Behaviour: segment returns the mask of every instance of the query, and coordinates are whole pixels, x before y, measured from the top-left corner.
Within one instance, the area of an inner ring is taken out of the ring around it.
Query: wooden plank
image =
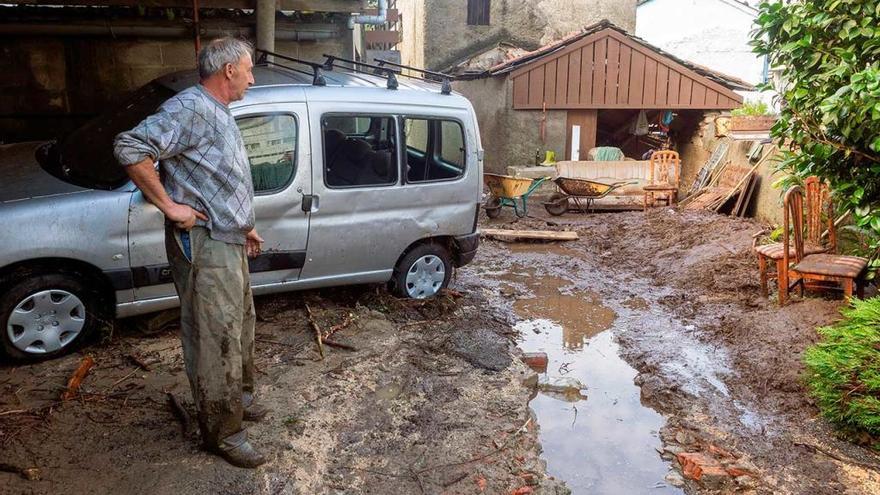
[[[504,241],[525,240],[571,241],[580,239],[576,231],[550,231],[528,230],[483,229],[481,229],[481,235],[485,237],[489,237]]]
[[[557,61],[554,60],[547,63],[544,67],[544,99],[548,106],[556,104],[556,88],[557,66]]]
[[[643,44],[637,40],[629,37],[614,30],[608,29],[607,36],[618,39],[621,43],[629,45],[634,51],[638,51],[647,57],[655,60],[659,63],[667,64],[671,70],[676,70],[681,73],[683,77],[688,77],[695,81],[698,81],[708,88],[714,89],[740,102],[742,97],[733,91],[721,84],[701,75],[696,72],[672,59],[660,54],[650,47]]]
[[[542,108],[545,101],[545,89],[544,85],[545,75],[545,66],[539,66],[529,73],[529,81],[528,100],[530,108]]]
[[[606,67],[606,55],[607,39],[602,39],[595,42],[594,59],[592,84],[593,82],[592,97],[592,104],[605,104],[605,89]]]
[[[668,101],[668,96],[669,70],[667,66],[663,64],[659,64],[657,72],[657,88],[655,98],[655,103],[659,105],[666,105]]]
[[[670,70],[669,80],[668,95],[668,103],[671,105],[678,105],[680,101],[680,87],[681,75],[676,71]]]
[[[632,57],[630,75],[628,104],[634,106],[642,105],[643,91],[643,87],[645,75],[645,57],[642,53],[634,51]]]
[[[514,109],[519,109],[528,106],[529,102],[529,72],[520,76],[513,78],[513,91]]]
[[[699,83],[695,81],[693,84],[691,106],[695,108],[705,108],[706,87]]]
[[[690,78],[682,77],[680,86],[679,95],[679,99],[678,103],[679,107],[688,107],[692,106],[692,90],[693,82]]]
[[[568,79],[569,55],[564,56],[559,58],[557,62],[557,73],[555,94],[556,96],[556,103],[561,105],[568,103],[568,97],[567,93],[568,89]]]
[[[706,104],[708,108],[714,108],[718,106],[719,93],[713,90],[707,90],[706,97]]]
[[[579,103],[580,99],[581,56],[581,51],[579,50],[571,53],[569,57],[568,74],[568,83],[566,105],[575,105]]]
[[[657,89],[657,62],[652,59],[646,59],[645,78],[643,85],[644,86],[642,103],[645,105],[653,105],[655,102],[655,97]]]
[[[373,30],[364,32],[366,44],[384,44],[395,45],[400,42],[400,34],[398,31],[377,30]]]
[[[610,104],[617,103],[619,65],[620,63],[620,43],[616,39],[608,38],[605,92],[604,100],[606,104]]]
[[[632,54],[631,48],[625,45],[621,45],[619,51],[618,88],[616,102],[620,104],[628,103],[629,99],[629,88],[630,70]]]
[[[394,23],[400,21],[400,15],[398,9],[392,8],[387,9],[386,19],[387,23]],[[378,15],[378,9],[374,8],[364,9],[364,14],[373,16]]]
[[[582,105],[592,105],[592,81],[593,67],[595,55],[594,53],[595,45],[590,43],[583,48],[581,58],[581,89],[579,99],[579,103]]]
[[[576,125],[580,126],[580,145],[579,150],[580,156],[580,160],[587,160],[587,154],[589,150],[596,146],[598,117],[598,110],[568,110],[566,113],[566,142],[564,155],[566,160],[571,160],[572,127]]]

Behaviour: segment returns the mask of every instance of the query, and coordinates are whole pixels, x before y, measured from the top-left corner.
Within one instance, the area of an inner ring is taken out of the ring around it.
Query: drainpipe
[[[256,48],[271,52],[275,52],[275,31],[276,9],[276,0],[256,0]],[[272,57],[268,55],[267,60],[272,61]]]
[[[355,28],[355,24],[372,25],[381,25],[387,23],[387,14],[388,0],[378,0],[378,15],[373,16],[369,15],[354,15],[349,18],[348,23],[348,27],[350,30]]]

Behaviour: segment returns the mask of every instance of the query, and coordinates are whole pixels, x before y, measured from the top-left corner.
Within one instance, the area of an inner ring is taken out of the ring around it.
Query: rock
[[[533,370],[539,373],[546,373],[548,362],[548,357],[546,353],[540,352],[527,352],[522,354],[521,360]]]
[[[748,488],[752,489],[757,488],[758,484],[758,480],[757,480],[751,476],[743,475],[744,476],[739,476],[734,479],[737,485],[744,488]]]
[[[541,392],[553,398],[567,402],[575,402],[588,399],[584,391],[586,388],[581,382],[571,377],[552,377],[544,379],[539,380],[538,388]]]
[[[500,371],[505,369],[510,365],[511,357],[508,349],[509,343],[507,339],[488,329],[482,328],[477,328],[470,331],[455,332],[453,347],[454,353],[474,366],[493,371]]]
[[[676,487],[680,487],[684,486],[685,481],[681,474],[674,470],[670,470],[667,474],[664,479],[669,485]]]
[[[41,469],[34,467],[29,468],[21,469],[21,476],[26,479],[30,481],[37,481],[41,479]]]
[[[693,436],[684,431],[680,431],[675,434],[675,441],[682,445],[689,445],[695,442]]]

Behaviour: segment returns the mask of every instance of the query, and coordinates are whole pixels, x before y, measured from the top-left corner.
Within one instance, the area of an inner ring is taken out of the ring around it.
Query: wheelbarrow
[[[574,202],[578,211],[590,213],[594,200],[603,198],[616,189],[625,185],[636,184],[636,181],[620,182],[609,184],[590,180],[564,177],[558,177],[553,180],[560,191],[553,195],[543,204],[548,213],[555,216],[562,215],[570,209],[570,199]]]
[[[484,206],[488,218],[495,218],[499,216],[503,206],[513,207],[517,217],[521,218],[527,215],[527,199],[541,184],[550,179],[550,177],[544,177],[537,179],[515,177],[511,176],[485,173],[484,181],[491,193]]]

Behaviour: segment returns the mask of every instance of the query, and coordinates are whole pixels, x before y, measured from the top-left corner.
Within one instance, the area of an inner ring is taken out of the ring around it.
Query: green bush
[[[807,384],[823,415],[842,428],[844,432],[852,436],[868,434],[876,440],[880,437],[880,298],[876,297],[866,300],[854,300],[852,305],[841,310],[843,319],[835,324],[818,330],[824,341],[807,349],[804,360],[807,371]],[[876,442],[874,448],[880,447]]]
[[[761,101],[747,101],[740,107],[731,111],[731,116],[764,116],[773,115],[773,113],[765,102]]]

